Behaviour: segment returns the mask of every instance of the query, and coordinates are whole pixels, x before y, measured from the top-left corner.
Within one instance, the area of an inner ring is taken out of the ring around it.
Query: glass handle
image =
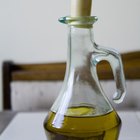
[[[95,70],[96,70],[96,66],[100,61],[104,60],[108,61],[112,69],[115,81],[116,81],[116,88],[117,90],[113,96],[113,101],[116,103],[121,103],[123,100],[125,96],[126,92],[125,78],[124,75],[122,61],[120,55],[116,51],[108,49],[105,49],[100,47],[99,49],[98,47],[98,51],[93,53],[92,57],[92,61],[94,69]]]

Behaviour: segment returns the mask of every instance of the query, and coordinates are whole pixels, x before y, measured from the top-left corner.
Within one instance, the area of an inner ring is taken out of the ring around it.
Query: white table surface
[[[44,118],[45,118],[47,114],[46,112],[41,112],[35,113],[31,112],[33,113],[18,113],[11,122],[5,130],[0,136],[0,140],[47,140],[47,139],[44,132],[43,125]],[[122,111],[118,113],[121,118],[122,122],[122,127],[120,135],[119,140],[140,140],[140,111]]]

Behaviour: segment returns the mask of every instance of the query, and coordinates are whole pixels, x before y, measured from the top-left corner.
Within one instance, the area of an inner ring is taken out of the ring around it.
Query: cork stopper
[[[91,12],[91,10],[92,0],[71,0],[71,15],[69,16],[73,17],[86,16],[90,16]]]

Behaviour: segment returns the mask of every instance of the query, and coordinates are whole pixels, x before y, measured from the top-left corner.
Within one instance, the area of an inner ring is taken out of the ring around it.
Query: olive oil
[[[118,116],[115,111],[112,111],[106,114],[97,116],[92,116],[92,112],[94,114],[96,110],[88,107],[71,107],[73,108],[69,108],[66,114],[67,115],[58,115],[53,112],[50,112],[44,123],[44,126],[48,140],[117,140],[118,138],[121,122]]]

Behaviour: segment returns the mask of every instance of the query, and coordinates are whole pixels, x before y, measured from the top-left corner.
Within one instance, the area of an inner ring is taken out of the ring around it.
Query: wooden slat
[[[49,64],[19,64],[14,66],[14,70],[12,74],[12,80],[63,80],[64,78],[66,67],[66,63],[53,63]],[[140,79],[140,52],[138,51],[139,52],[134,52],[123,54],[122,55],[123,66],[126,79]],[[109,64],[107,62],[103,61],[98,64],[98,74],[100,79],[113,79],[113,76],[112,71]]]
[[[12,68],[14,72],[15,71],[50,71],[56,69],[60,70],[64,68],[65,67],[65,63],[45,63],[41,64],[43,63],[33,64],[20,64],[16,63],[18,64],[13,64]]]
[[[13,72],[12,76],[12,80],[15,81],[19,81],[17,80],[24,81],[30,81],[34,80],[32,81],[36,80],[40,81],[49,80],[62,80],[64,79],[64,75],[65,71],[23,71],[19,72]]]
[[[66,64],[64,63],[53,63],[51,64],[39,64],[23,65],[24,64],[20,65],[19,64],[18,70],[15,70],[12,74],[12,80],[40,80],[38,81],[43,80],[63,80],[64,78],[65,71],[66,67]]]
[[[121,56],[123,61],[129,61],[135,59],[133,60],[139,59],[140,61],[140,51],[136,51],[132,52],[122,53]]]
[[[127,79],[140,79],[140,51],[136,51],[136,52],[125,53],[121,55],[122,59],[124,72],[126,80]],[[108,63],[103,61],[104,62],[101,62],[98,66],[98,74],[100,79],[113,79],[113,76],[112,71]]]

